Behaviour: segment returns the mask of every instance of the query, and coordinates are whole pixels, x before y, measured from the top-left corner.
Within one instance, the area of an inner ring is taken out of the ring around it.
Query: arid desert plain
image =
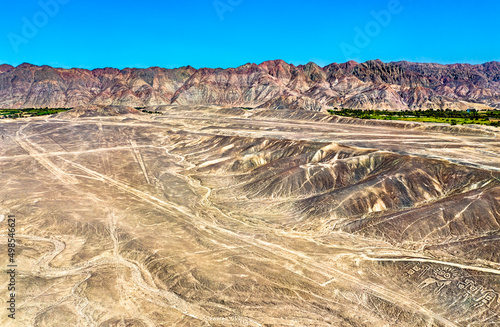
[[[0,211],[2,215],[0,297],[3,304],[0,326],[381,326],[500,326],[500,146],[498,129],[358,120],[302,111],[183,106],[152,107],[149,114],[132,108],[75,109],[52,116],[0,120]],[[16,216],[16,320],[7,318],[8,291],[7,215]]]

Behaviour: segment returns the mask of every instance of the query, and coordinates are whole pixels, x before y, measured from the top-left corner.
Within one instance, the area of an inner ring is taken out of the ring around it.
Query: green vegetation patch
[[[474,124],[500,127],[500,110],[492,110],[476,112],[459,111],[447,109],[445,110],[435,110],[431,109],[427,110],[413,110],[398,111],[376,110],[367,110],[342,108],[338,110],[328,110],[328,112],[334,115],[364,119],[395,120],[440,123],[448,123],[451,125],[455,125]]]
[[[73,108],[26,108],[24,109],[0,109],[0,118],[14,118],[12,119],[21,118],[25,118],[34,116],[38,116],[49,115],[69,110]]]
[[[144,113],[160,115],[164,114],[163,113],[158,111],[151,111],[144,109],[147,107],[135,107],[135,109],[139,110]]]

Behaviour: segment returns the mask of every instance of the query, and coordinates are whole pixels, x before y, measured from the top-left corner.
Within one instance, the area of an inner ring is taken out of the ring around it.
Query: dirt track
[[[360,125],[323,121],[311,121],[310,117],[274,118],[264,114],[209,108],[161,108],[163,115],[136,115],[77,118],[36,118],[1,122],[0,168],[1,172],[0,213],[15,213],[18,218],[19,279],[18,318],[15,325],[2,314],[0,324],[8,326],[265,326],[470,326],[499,324],[500,259],[495,255],[500,245],[493,237],[500,229],[500,147],[495,134],[439,132],[416,128]]]

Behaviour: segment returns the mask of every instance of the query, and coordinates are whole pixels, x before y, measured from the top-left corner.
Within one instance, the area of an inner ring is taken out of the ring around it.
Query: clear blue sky
[[[95,68],[100,67],[141,67],[158,66],[170,68],[188,65],[195,67],[234,67],[250,62],[259,63],[266,60],[281,59],[294,64],[302,64],[313,61],[320,65],[352,59],[358,61],[380,59],[387,62],[400,60],[447,63],[500,61],[500,25],[497,18],[500,13],[500,1],[402,0],[390,16],[386,15],[378,22],[371,13],[387,10],[393,0],[353,1],[299,0],[144,0],[140,1],[122,0],[97,1],[93,0],[40,0],[44,3],[67,2],[56,8],[49,6],[48,15],[38,1],[24,0],[20,1],[2,1],[0,17],[0,62],[15,65],[25,62],[63,67]],[[365,35],[367,27],[370,35],[360,38],[359,30]]]

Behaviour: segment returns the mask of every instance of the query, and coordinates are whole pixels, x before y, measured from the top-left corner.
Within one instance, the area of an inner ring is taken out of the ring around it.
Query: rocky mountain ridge
[[[295,66],[279,59],[258,64],[246,64],[236,68],[221,69],[184,67],[173,69],[154,67],[143,69],[126,68],[122,70],[111,68],[89,70],[76,68],[66,69],[22,64],[18,66],[0,65],[0,108],[61,107],[122,105],[135,107],[173,104],[184,105],[201,105],[210,104],[226,106],[263,107],[277,109],[304,109],[316,111],[337,107],[398,110],[413,109],[435,109],[500,108],[500,62],[490,62],[478,65],[464,64],[445,65],[430,63],[393,62],[387,63],[377,60],[360,63],[352,61],[339,64],[335,63],[322,67],[312,63]]]

